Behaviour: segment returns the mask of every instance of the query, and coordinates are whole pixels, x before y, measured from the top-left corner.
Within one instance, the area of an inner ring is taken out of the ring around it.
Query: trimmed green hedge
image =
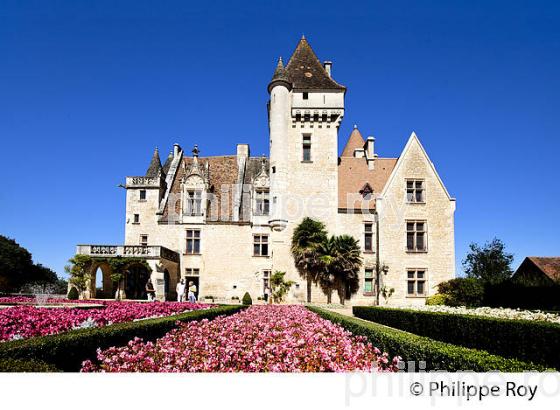
[[[378,324],[328,311],[315,307],[307,307],[312,311],[318,314],[322,317],[340,325],[355,335],[361,335],[367,337],[372,344],[381,350],[387,352],[392,356],[401,356],[405,362],[414,360],[418,369],[418,362],[422,361],[426,362],[426,370],[461,371],[467,371],[486,372],[490,371],[519,372],[530,370],[545,371],[546,367],[513,359],[493,355],[485,351],[475,350],[442,342]]]
[[[560,370],[560,325],[541,321],[513,320],[469,315],[378,307],[353,307],[354,316],[441,341],[475,349],[485,350],[494,354],[540,364]]]
[[[212,319],[221,315],[230,315],[238,312],[244,308],[243,306],[227,306],[192,311],[177,315],[160,318],[120,323],[104,327],[87,329],[81,329],[55,335],[45,336],[22,340],[5,342],[0,344],[0,360],[20,360],[27,361],[31,360],[44,362],[59,370],[66,371],[79,371],[84,360],[95,358],[97,348],[105,349],[112,346],[120,346],[125,345],[136,336],[147,340],[155,340],[174,328],[177,321],[185,322],[206,319]]]
[[[32,360],[10,359],[0,359],[0,372],[31,372],[35,373],[44,372],[58,372],[59,370],[54,366],[44,362],[40,361]]]

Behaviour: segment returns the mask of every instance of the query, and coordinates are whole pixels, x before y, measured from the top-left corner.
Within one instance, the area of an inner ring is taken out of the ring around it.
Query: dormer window
[[[266,189],[260,189],[255,192],[255,198],[256,196],[255,205],[255,215],[261,216],[265,215],[269,215],[270,206],[269,197],[269,191]]]
[[[373,190],[369,183],[366,183],[359,192],[362,196],[364,200],[371,200],[372,198]]]
[[[202,215],[202,190],[187,190],[186,207],[186,214],[190,216],[198,216]]]

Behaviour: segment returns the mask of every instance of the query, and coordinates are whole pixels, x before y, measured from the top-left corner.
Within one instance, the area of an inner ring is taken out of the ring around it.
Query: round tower
[[[270,94],[269,111],[270,153],[270,190],[272,202],[271,211],[271,225],[274,230],[282,230],[286,225],[286,219],[282,211],[282,194],[288,187],[288,135],[291,115],[290,110],[290,98],[291,84],[287,78],[281,57],[280,57],[272,79],[268,86],[268,90]]]

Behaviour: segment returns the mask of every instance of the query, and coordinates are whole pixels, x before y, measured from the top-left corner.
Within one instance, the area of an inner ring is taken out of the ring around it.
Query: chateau
[[[280,58],[269,85],[268,117],[270,134],[270,157],[253,157],[247,144],[239,144],[232,155],[202,157],[197,145],[184,149],[176,143],[163,164],[156,148],[145,175],[126,177],[125,245],[78,245],[77,253],[89,255],[100,261],[92,266],[92,274],[102,272],[103,289],[96,289],[93,280],[86,296],[110,297],[114,290],[106,258],[121,256],[145,259],[153,271],[139,265],[128,273],[124,286],[127,298],[145,298],[145,282],[151,274],[158,300],[174,299],[176,282],[182,277],[198,284],[198,297],[212,296],[227,302],[248,292],[254,301],[263,294],[272,272],[285,270],[287,278],[295,282],[287,298],[287,302],[304,302],[306,298],[306,283],[296,269],[290,251],[292,231],[305,216],[322,221],[331,234],[349,234],[360,241],[364,263],[360,277],[360,290],[351,297],[351,303],[375,304],[377,284],[395,289],[388,304],[423,304],[426,297],[436,293],[436,284],[455,277],[454,226],[455,200],[450,196],[417,136],[413,132],[398,159],[378,156],[374,137],[365,137],[355,126],[342,153],[338,153],[338,131],[345,112],[345,87],[333,79],[332,62],[321,63],[305,38],[301,38],[287,65]],[[325,302],[326,297],[318,286],[312,289],[312,302]]]

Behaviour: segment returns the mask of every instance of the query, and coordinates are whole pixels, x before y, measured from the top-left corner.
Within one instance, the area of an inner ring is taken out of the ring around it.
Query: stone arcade
[[[291,236],[294,228],[306,215],[324,222],[331,234],[349,234],[360,240],[365,264],[360,275],[360,291],[351,297],[351,303],[372,304],[376,301],[377,269],[381,286],[396,289],[388,304],[424,303],[425,297],[436,293],[435,285],[455,276],[454,232],[455,200],[450,196],[416,135],[412,133],[399,158],[378,157],[373,136],[364,139],[357,127],[351,133],[342,154],[338,154],[338,130],[344,115],[345,88],[333,79],[331,61],[321,64],[306,39],[302,38],[285,67],[280,59],[268,88],[270,99],[268,103],[270,138],[270,157],[251,157],[248,144],[238,144],[236,155],[202,157],[196,144],[189,154],[176,144],[162,166],[157,148],[145,176],[126,177],[125,245],[79,245],[76,252],[97,257],[129,256],[145,259],[152,269],[151,275],[159,300],[173,299],[176,282],[181,276],[198,284],[198,297],[211,296],[227,302],[248,292],[255,301],[261,295],[273,271],[287,271],[287,278],[296,282],[287,298],[287,302],[305,302],[306,284],[297,271],[290,253]],[[128,289],[146,276],[145,272],[131,272],[127,281]],[[104,269],[103,295],[111,294],[110,272]],[[314,302],[325,302],[327,297],[316,286],[312,293]],[[93,280],[88,296],[97,296]]]

